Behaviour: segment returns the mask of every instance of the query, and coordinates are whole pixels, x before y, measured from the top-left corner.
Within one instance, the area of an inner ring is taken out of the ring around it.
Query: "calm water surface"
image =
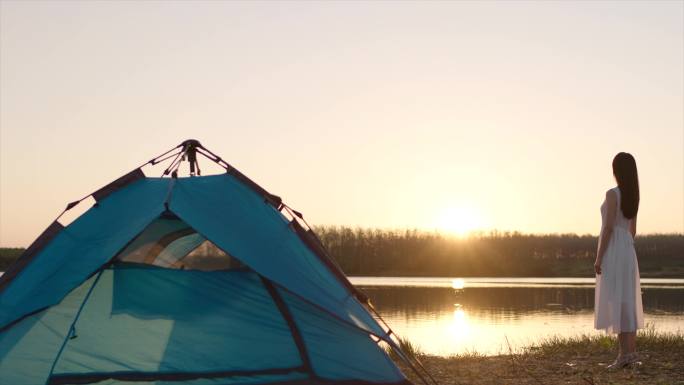
[[[516,349],[552,335],[571,336],[584,333],[601,334],[593,329],[594,278],[414,278],[392,277],[351,277],[351,281],[365,292],[383,317],[398,334],[409,339],[427,353],[438,355],[449,355],[473,351],[491,355],[509,351],[508,345]],[[684,279],[645,279],[641,280],[645,322],[651,324],[658,330],[684,332]]]
[[[601,334],[593,328],[594,278],[463,278],[381,277],[350,277],[351,281],[368,295],[376,308],[397,334],[418,345],[426,353],[445,356],[474,351],[489,355],[497,354],[525,346],[547,337],[556,335],[571,336],[584,333]],[[684,279],[641,279],[646,324],[652,324],[657,330],[684,332]]]

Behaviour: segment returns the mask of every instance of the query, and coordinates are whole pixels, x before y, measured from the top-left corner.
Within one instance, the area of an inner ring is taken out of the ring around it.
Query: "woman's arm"
[[[616,193],[612,190],[608,190],[606,193],[606,222],[599,237],[599,241],[596,260],[594,265],[596,274],[601,274],[601,264],[603,256],[606,250],[613,232],[613,231],[617,209],[617,198]]]
[[[630,231],[632,235],[633,239],[634,239],[636,235],[637,221],[637,216],[635,215],[630,222]]]

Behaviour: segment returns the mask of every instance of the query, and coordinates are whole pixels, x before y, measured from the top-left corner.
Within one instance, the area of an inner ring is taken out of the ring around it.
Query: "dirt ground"
[[[469,356],[448,358],[431,356],[419,356],[420,361],[437,381],[441,385],[461,384],[476,385],[539,385],[572,384],[593,385],[616,384],[625,385],[629,384],[650,385],[684,385],[684,349],[678,350],[665,349],[664,351],[648,350],[640,352],[640,363],[629,368],[617,370],[607,370],[606,365],[611,363],[615,357],[615,352],[608,349],[599,352],[583,353],[568,349],[567,352],[555,352],[551,355],[547,352],[515,354],[489,357],[481,356]],[[416,385],[423,383],[405,365],[402,369]]]

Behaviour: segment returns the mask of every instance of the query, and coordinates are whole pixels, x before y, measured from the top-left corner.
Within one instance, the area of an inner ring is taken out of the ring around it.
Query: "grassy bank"
[[[650,328],[638,334],[637,344],[642,364],[615,371],[607,370],[605,366],[614,360],[617,348],[615,338],[595,336],[580,336],[572,338],[551,338],[517,352],[496,356],[484,356],[473,354],[450,357],[441,357],[429,356],[418,353],[419,359],[441,385],[459,384],[478,385],[490,384],[503,385],[579,384],[586,385],[612,384],[669,385],[684,384],[684,334],[659,333]],[[421,383],[409,369],[401,368],[417,384]]]

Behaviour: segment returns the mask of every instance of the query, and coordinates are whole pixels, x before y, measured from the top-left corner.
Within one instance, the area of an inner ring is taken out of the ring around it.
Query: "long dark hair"
[[[623,214],[626,218],[631,219],[635,217],[637,213],[640,199],[638,177],[636,163],[634,158],[630,153],[620,152],[614,158],[612,162],[613,173],[617,182],[621,195],[621,209]]]

